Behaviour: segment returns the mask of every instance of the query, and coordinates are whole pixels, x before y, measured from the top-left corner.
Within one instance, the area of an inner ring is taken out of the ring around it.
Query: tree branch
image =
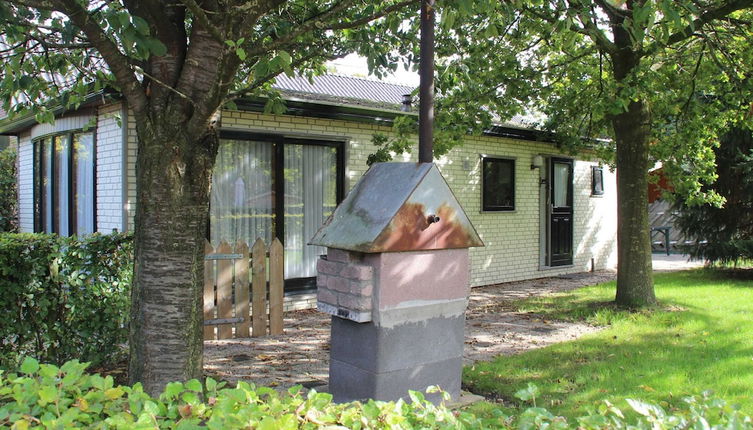
[[[353,21],[345,22],[327,27],[326,29],[335,30],[339,30],[352,28],[366,24],[374,20],[382,17],[392,12],[402,9],[402,8],[412,4],[419,4],[421,0],[406,0],[399,3],[389,6],[378,12],[366,17]]]
[[[216,26],[212,24],[205,12],[196,2],[195,0],[180,0],[193,14],[195,18],[199,21],[216,40],[224,44],[226,37],[218,30]]]
[[[753,7],[753,0],[734,0],[724,3],[717,8],[706,11],[681,30],[669,36],[667,42],[662,44],[657,42],[647,48],[641,52],[642,56],[650,55],[664,47],[670,46],[693,36],[696,30],[709,23],[715,20],[720,19],[725,17],[733,12],[743,9]]]

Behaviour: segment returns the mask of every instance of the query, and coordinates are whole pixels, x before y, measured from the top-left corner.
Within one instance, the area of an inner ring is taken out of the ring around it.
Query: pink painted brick
[[[373,282],[370,280],[366,281],[351,281],[350,286],[350,293],[352,294],[364,296],[371,296],[373,293]]]
[[[317,300],[322,302],[336,306],[338,303],[338,298],[336,293],[325,288],[319,288],[317,292]]]
[[[348,295],[343,294],[338,296],[339,300],[339,305],[344,308],[354,310],[371,310],[371,298],[367,297]]]
[[[319,259],[317,263],[317,270],[320,274],[339,276],[340,272],[345,266],[343,263],[321,259]]]
[[[331,261],[335,261],[339,262],[348,263],[350,262],[350,252],[341,249],[327,248],[327,259]]]
[[[340,277],[329,276],[327,282],[327,286],[330,290],[348,293],[350,289],[350,286],[348,280],[344,278]]]
[[[352,265],[347,266],[340,271],[341,276],[351,279],[356,280],[368,280],[372,279],[373,275],[373,267],[369,266],[361,265]]]
[[[328,278],[330,278],[326,275],[324,274],[318,274],[316,280],[316,284],[318,288],[325,287],[327,286]]]

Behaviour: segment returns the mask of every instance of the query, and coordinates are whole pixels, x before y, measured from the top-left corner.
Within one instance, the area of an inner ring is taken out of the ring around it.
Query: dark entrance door
[[[550,266],[572,265],[573,259],[573,161],[568,159],[552,158],[550,163],[549,182],[549,253],[548,258]]]

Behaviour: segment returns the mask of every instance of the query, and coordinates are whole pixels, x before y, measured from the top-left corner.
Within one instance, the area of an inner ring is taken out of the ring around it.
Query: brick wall
[[[320,259],[317,263],[317,281],[318,305],[319,309],[330,314],[345,317],[356,322],[366,322],[371,320],[372,314],[372,300],[374,281],[374,270],[372,266],[363,263],[362,258],[363,254],[334,249],[329,249],[326,258]]]
[[[123,160],[123,133],[119,123],[122,109],[120,104],[111,104],[99,108],[96,133],[96,196],[97,204],[96,213],[97,231],[107,233],[115,229],[122,231],[124,227],[123,198],[124,189]]]

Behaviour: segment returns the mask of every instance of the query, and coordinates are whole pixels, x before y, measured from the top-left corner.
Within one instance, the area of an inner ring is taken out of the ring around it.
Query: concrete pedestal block
[[[332,316],[332,330],[330,360],[330,389],[338,402],[371,398],[382,400],[408,399],[408,390],[423,391],[429,386],[436,385],[456,399],[460,394],[463,344],[464,340],[464,315],[437,317],[415,322],[408,322],[388,327],[377,326],[373,323],[359,323]],[[429,400],[436,402],[441,400],[440,395],[428,395]]]

